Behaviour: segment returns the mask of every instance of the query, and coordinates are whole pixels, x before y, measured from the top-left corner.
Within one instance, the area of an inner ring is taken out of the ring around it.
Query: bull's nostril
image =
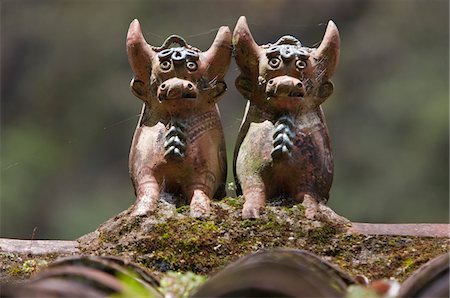
[[[189,90],[192,90],[193,88],[193,86],[190,82],[187,86]]]
[[[300,82],[296,84],[296,87],[299,88],[303,88],[303,84]]]
[[[273,80],[272,79],[268,81],[268,84],[271,85],[273,84]]]
[[[162,88],[160,89],[166,89],[166,84],[162,84],[160,87]]]

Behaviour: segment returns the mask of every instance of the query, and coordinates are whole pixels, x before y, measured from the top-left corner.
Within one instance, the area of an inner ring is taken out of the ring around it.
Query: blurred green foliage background
[[[142,104],[128,91],[132,73],[126,58],[125,39],[129,23],[135,18],[140,19],[147,42],[160,46],[169,34],[180,34],[191,44],[205,50],[210,46],[219,26],[228,25],[232,31],[239,16],[246,15],[255,40],[260,44],[274,42],[283,35],[290,34],[299,38],[306,46],[317,46],[320,42],[329,19],[335,20],[341,34],[341,61],[334,79],[336,93],[323,105],[331,135],[335,159],[335,178],[329,203],[337,212],[355,221],[376,222],[449,222],[449,118],[449,2],[445,0],[315,1],[79,1],[25,1],[1,0],[1,237],[29,238],[36,226],[35,238],[73,239],[93,230],[102,222],[130,206],[135,200],[128,172],[128,150]],[[239,71],[233,61],[226,79],[229,89],[220,102],[223,125],[226,133],[230,170],[236,136],[246,103],[233,85]]]

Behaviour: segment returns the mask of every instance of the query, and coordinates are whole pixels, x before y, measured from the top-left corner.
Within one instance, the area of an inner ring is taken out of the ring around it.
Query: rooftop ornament
[[[286,202],[286,198],[293,198],[295,202],[303,202],[308,217],[314,217],[319,204],[325,204],[328,199],[333,177],[333,160],[328,131],[323,113],[320,105],[333,93],[333,85],[330,80],[338,63],[340,42],[338,30],[334,23],[330,20],[323,40],[318,48],[304,47],[299,40],[291,36],[283,36],[274,44],[259,46],[254,40],[248,27],[245,17],[241,17],[234,30],[233,39],[236,55],[236,61],[241,71],[240,75],[236,80],[236,86],[239,91],[248,101],[247,106],[235,149],[235,177],[239,194],[244,194],[245,202],[242,212],[243,218],[259,218],[266,201],[281,198]]]
[[[130,26],[127,38],[127,51],[129,62],[134,73],[131,85],[132,92],[145,103],[132,142],[129,161],[129,168],[137,199],[131,214],[135,216],[147,215],[155,210],[162,194],[170,194],[178,203],[186,201],[190,204],[192,217],[201,217],[210,214],[210,200],[214,197],[221,197],[225,196],[226,162],[225,142],[217,105],[218,98],[227,90],[224,80],[231,58],[231,34],[228,27],[221,27],[210,49],[205,52],[188,45],[184,39],[175,35],[170,36],[161,47],[153,47],[145,41],[138,21],[134,20]]]

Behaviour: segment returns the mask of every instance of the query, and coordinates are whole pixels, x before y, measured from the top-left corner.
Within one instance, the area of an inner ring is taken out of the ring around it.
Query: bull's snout
[[[158,87],[157,94],[158,99],[161,101],[173,99],[190,98],[197,98],[197,89],[195,85],[190,81],[177,78],[172,78],[165,81]]]
[[[289,76],[281,76],[270,79],[267,83],[266,88],[266,94],[270,97],[280,97],[284,96],[289,97],[304,97],[305,93],[305,89],[303,83],[299,79]]]

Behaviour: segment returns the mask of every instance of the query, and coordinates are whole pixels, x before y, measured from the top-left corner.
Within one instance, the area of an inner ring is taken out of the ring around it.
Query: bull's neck
[[[313,127],[319,124],[323,121],[322,116],[322,111],[320,106],[312,110],[310,110],[304,113],[298,114],[295,120],[296,126],[298,129],[309,128]]]
[[[212,113],[217,114],[217,108],[215,104],[210,105],[200,105],[191,107],[179,108],[174,109],[170,110],[158,107],[152,106],[147,106],[144,112],[144,121],[147,125],[151,126],[159,122],[161,122],[167,125],[174,122],[182,123],[188,125],[197,118],[205,114],[210,114]]]
[[[261,120],[263,119],[270,120],[276,122],[279,118],[286,117],[291,118],[297,125],[304,126],[314,125],[322,121],[322,111],[320,106],[315,107],[311,109],[305,110],[300,109],[292,111],[283,111],[275,110],[275,111],[268,106],[262,108],[258,105],[250,105],[250,112],[254,118]]]

